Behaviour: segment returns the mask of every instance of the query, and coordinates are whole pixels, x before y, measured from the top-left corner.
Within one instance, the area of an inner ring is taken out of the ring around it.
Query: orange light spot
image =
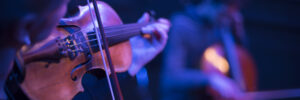
[[[205,49],[204,56],[207,61],[208,62],[214,66],[212,67],[214,67],[224,74],[227,74],[229,70],[229,65],[226,59],[222,56],[220,56],[214,48],[211,47],[209,48],[206,50]]]

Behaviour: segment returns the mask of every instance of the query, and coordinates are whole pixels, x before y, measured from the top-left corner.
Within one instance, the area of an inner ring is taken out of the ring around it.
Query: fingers
[[[149,34],[149,38],[146,38],[150,41],[154,41],[153,40],[158,42],[158,44],[154,43],[153,45],[158,45],[154,47],[157,47],[155,48],[161,49],[165,46],[168,38],[168,32],[170,28],[170,24],[169,20],[168,20],[164,18],[161,18],[156,21],[158,22],[155,22],[142,28],[141,30],[144,34]],[[140,18],[139,22],[145,22],[145,20],[149,20],[150,18],[149,14],[145,13],[141,19]],[[144,35],[146,36],[148,35]]]
[[[156,37],[156,38],[160,43],[164,44],[166,41],[168,37],[167,32],[168,34],[168,28],[164,28],[164,26],[159,25],[155,25],[157,26],[154,26],[156,30],[156,32],[154,33]]]
[[[153,25],[158,28],[160,28],[165,31],[169,31],[170,25],[165,24],[161,24],[160,23]]]
[[[168,37],[167,33],[168,33],[170,26],[168,24],[156,23],[154,24],[152,24],[142,28],[142,32],[145,34],[149,34],[153,36],[153,35],[156,37],[153,37],[161,43],[163,43]],[[169,23],[167,22],[165,21],[165,23]]]
[[[150,17],[149,13],[144,13],[142,17],[138,20],[138,23],[149,22],[150,21]]]
[[[159,18],[158,21],[159,23],[166,24],[166,25],[171,26],[171,24],[169,20],[165,18]]]
[[[146,34],[152,34],[155,30],[156,32],[156,29],[160,28],[162,30],[168,32],[170,28],[170,24],[171,25],[169,21],[167,19],[161,18],[158,20],[159,21],[152,24],[148,25],[147,26],[142,28],[142,32]]]
[[[156,28],[152,26],[154,25],[147,25],[146,27],[142,27],[142,29],[141,29],[144,34],[150,34],[154,33],[155,29]]]

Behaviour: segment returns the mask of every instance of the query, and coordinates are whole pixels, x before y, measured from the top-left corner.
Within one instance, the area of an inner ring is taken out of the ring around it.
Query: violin
[[[95,25],[90,7],[93,5],[88,3],[88,6],[79,6],[80,13],[76,16],[69,18],[65,18],[61,19],[61,24],[54,30],[52,32],[50,36],[42,42],[38,43],[31,47],[23,48],[22,53],[24,59],[25,69],[25,76],[24,80],[21,84],[22,89],[30,99],[37,100],[68,100],[73,98],[78,93],[84,91],[81,82],[83,75],[89,71],[96,70],[102,70],[109,73],[113,73],[111,69],[106,69],[103,61],[100,59],[105,58],[106,63],[109,63],[106,52],[102,53],[99,47],[104,47],[104,43],[100,44],[97,41],[97,29],[94,28]],[[107,4],[98,0],[96,4],[99,8],[99,13],[101,13],[102,22],[109,48],[110,55],[115,72],[122,72],[127,71],[132,61],[132,55],[131,46],[128,40],[133,36],[142,35],[141,28],[150,23],[135,23],[123,25],[122,21],[116,12]]]

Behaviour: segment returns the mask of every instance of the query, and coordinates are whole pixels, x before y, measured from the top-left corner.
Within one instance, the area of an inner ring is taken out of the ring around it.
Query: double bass
[[[132,55],[131,46],[128,40],[134,36],[143,35],[140,28],[150,23],[136,23],[123,25],[122,21],[115,11],[106,3],[99,1],[95,1],[85,6],[79,6],[80,13],[73,17],[61,19],[61,23],[51,34],[47,39],[31,47],[23,48],[22,53],[25,67],[25,75],[24,80],[20,85],[22,89],[29,98],[35,100],[68,100],[73,98],[78,93],[84,91],[81,82],[83,75],[89,71],[98,70],[102,70],[108,73],[113,73],[111,69],[105,68],[105,63],[110,63],[108,59],[111,59],[114,66],[115,72],[123,72],[128,70],[132,60]],[[102,22],[109,48],[109,52],[111,52],[110,58],[107,58],[107,52],[101,52],[101,47],[105,47],[104,43],[99,43],[99,39],[96,31],[101,31],[94,28],[95,24],[95,16],[92,15],[98,13],[93,13],[94,10],[90,11],[96,4],[99,9],[99,13],[101,13]],[[102,58],[106,59],[101,62]]]
[[[216,73],[225,77],[230,78],[235,82],[237,86],[243,93],[253,91],[255,91],[257,86],[256,83],[257,79],[256,72],[256,67],[253,59],[249,52],[243,47],[242,42],[244,38],[243,35],[244,35],[244,31],[242,23],[241,18],[233,18],[234,15],[227,15],[231,13],[226,12],[228,13],[226,14],[221,13],[218,20],[218,25],[216,25],[217,34],[220,36],[220,41],[208,47],[204,52],[203,56],[201,60],[201,67],[205,73]],[[215,99],[217,99],[217,100],[221,99],[215,92],[211,92]],[[234,16],[237,17],[242,17],[240,16]]]

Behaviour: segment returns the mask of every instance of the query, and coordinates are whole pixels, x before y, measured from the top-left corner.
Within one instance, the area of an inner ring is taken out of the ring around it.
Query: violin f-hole
[[[71,72],[71,78],[73,81],[77,81],[77,80],[79,76],[81,77],[86,73],[81,73],[84,72],[88,71],[91,66],[91,60],[92,62],[91,55],[90,55],[88,56],[87,57],[88,60],[74,67],[72,71]]]

